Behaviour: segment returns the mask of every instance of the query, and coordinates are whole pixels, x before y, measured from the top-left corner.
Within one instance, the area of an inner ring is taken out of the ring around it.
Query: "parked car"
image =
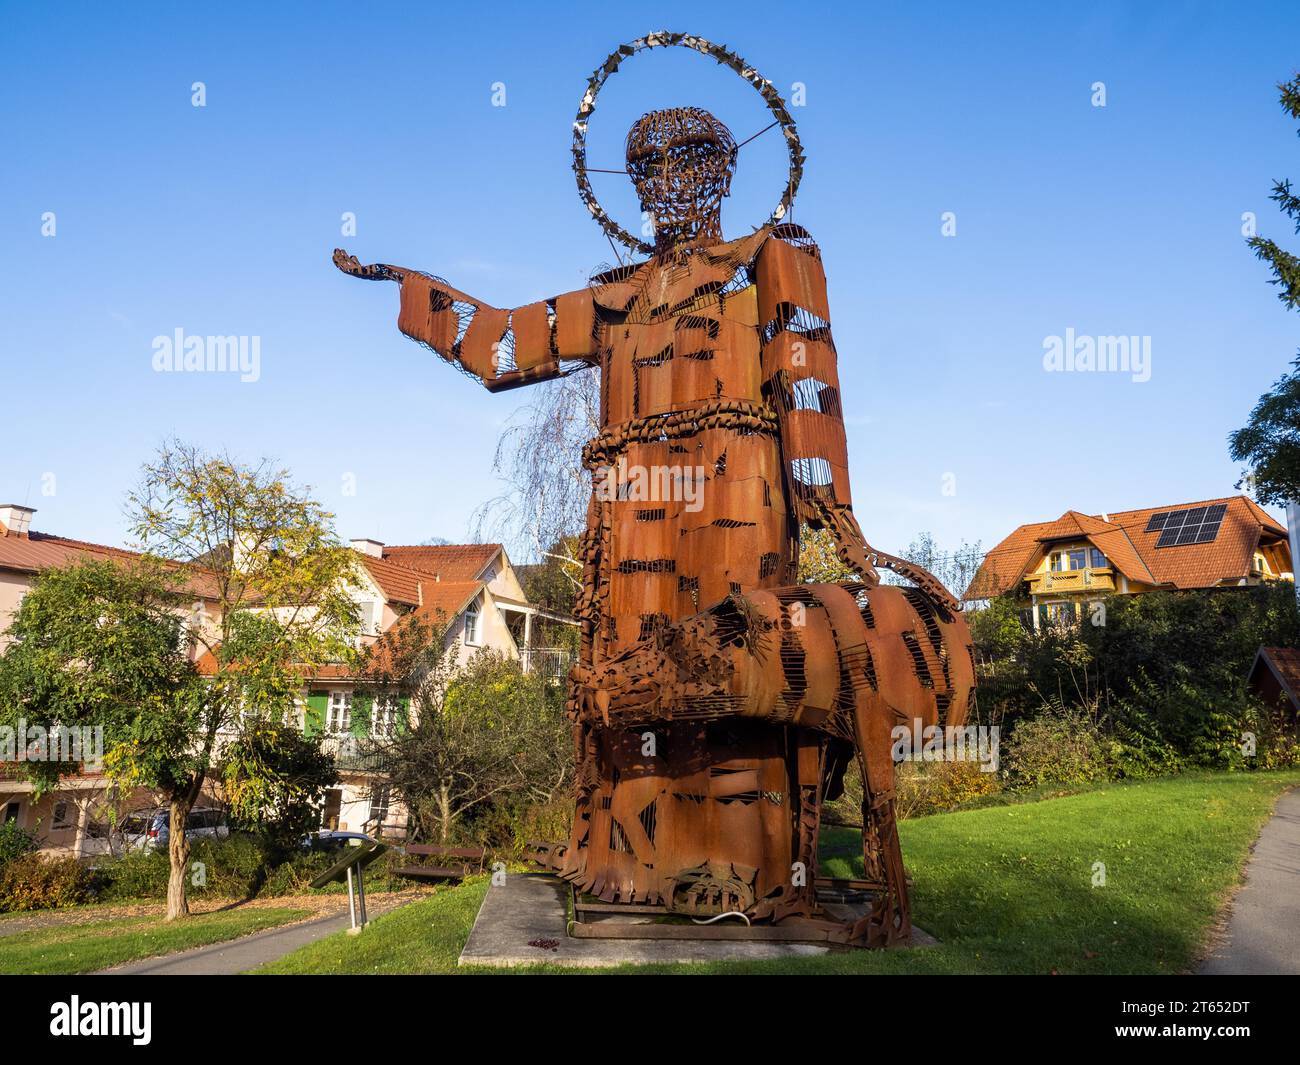
[[[123,821],[122,834],[127,848],[132,850],[164,847],[168,844],[170,833],[170,812],[166,807],[129,814]],[[186,838],[192,840],[203,838],[226,839],[230,833],[224,810],[217,808],[194,808],[187,817]]]
[[[346,847],[376,842],[373,838],[363,833],[325,829],[303,837],[301,844],[303,849],[330,852],[340,850]]]

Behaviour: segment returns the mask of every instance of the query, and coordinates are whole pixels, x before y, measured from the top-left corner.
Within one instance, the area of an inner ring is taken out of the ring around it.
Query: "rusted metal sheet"
[[[738,146],[726,127],[700,108],[676,108],[644,115],[627,135],[627,170],[656,229],[649,259],[604,271],[585,289],[506,312],[490,307],[425,274],[334,254],[339,269],[361,278],[396,281],[402,288],[399,328],[497,390],[591,367],[601,373],[602,428],[582,451],[594,488],[579,551],[584,570],[577,610],[583,642],[567,695],[577,757],[575,826],[568,842],[545,849],[543,862],[601,903],[700,916],[730,912],[832,941],[880,947],[909,934],[910,917],[895,818],[891,731],[897,723],[962,724],[972,700],[970,637],[952,594],[923,569],[870,547],[852,511],[840,386],[821,253],[802,227],[772,221],[740,240],[723,241],[718,209],[730,186]],[[817,841],[824,802],[838,793],[848,760],[857,759],[866,787],[862,826],[866,885],[874,891],[872,910],[854,921],[830,921],[818,898]],[[826,528],[857,581],[823,585],[798,583],[799,526]],[[675,45],[731,56],[699,39],[669,35],[643,47]],[[909,588],[880,585],[876,566],[888,567],[913,582]],[[607,233],[621,229],[593,209]]]
[[[515,369],[530,370],[553,360],[550,315],[547,301],[541,301],[516,309],[511,313],[509,321],[513,336],[513,354]]]

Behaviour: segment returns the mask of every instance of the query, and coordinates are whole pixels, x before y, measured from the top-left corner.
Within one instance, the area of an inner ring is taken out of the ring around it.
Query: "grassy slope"
[[[70,924],[0,937],[0,974],[66,974],[90,972],[124,963],[232,939],[291,921],[310,913],[304,909],[262,908],[254,910],[216,911],[169,924],[155,917],[113,919],[94,923]]]
[[[635,967],[634,971],[865,973],[879,972],[1170,973],[1186,970],[1199,954],[1217,913],[1241,874],[1249,849],[1279,792],[1300,782],[1300,772],[1256,774],[1199,774],[1102,788],[1040,802],[971,810],[905,822],[902,827],[904,852],[914,881],[913,900],[915,922],[938,937],[943,945],[930,949],[882,952],[855,951],[777,962]],[[451,973],[487,885],[480,883],[446,891],[381,918],[361,937],[332,936],[258,971],[282,973]],[[833,828],[823,835],[823,870],[830,875],[848,875],[861,868],[856,832]],[[1106,863],[1106,887],[1092,887],[1094,861]],[[541,965],[527,971],[558,971]]]

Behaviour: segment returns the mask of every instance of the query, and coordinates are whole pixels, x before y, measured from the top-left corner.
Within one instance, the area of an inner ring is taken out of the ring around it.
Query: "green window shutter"
[[[398,735],[403,735],[409,730],[410,696],[402,696],[399,701],[400,709],[396,721],[396,731]]]
[[[329,696],[327,691],[312,691],[307,695],[303,732],[305,736],[319,735],[324,729],[326,710]]]
[[[366,738],[370,736],[372,719],[373,696],[358,694],[354,694],[351,702],[350,725],[351,735],[358,738]]]

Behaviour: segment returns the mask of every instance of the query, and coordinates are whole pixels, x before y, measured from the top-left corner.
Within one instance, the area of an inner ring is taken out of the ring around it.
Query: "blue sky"
[[[36,528],[113,544],[127,537],[121,503],[142,462],[166,436],[282,461],[337,514],[340,533],[395,542],[467,538],[473,509],[502,490],[490,471],[495,441],[527,392],[490,395],[396,333],[396,288],[343,278],[328,261],[339,243],[362,258],[424,268],[501,307],[575,288],[612,253],[577,199],[568,160],[569,126],[588,74],[614,45],[658,28],[681,29],[729,44],[787,93],[805,84],[806,106],[794,110],[809,158],[794,215],[823,246],[845,403],[856,512],[874,544],[896,550],[926,529],[949,549],[965,538],[989,548],[1016,525],[1074,508],[1093,513],[1231,494],[1237,475],[1224,441],[1300,348],[1300,317],[1283,309],[1241,237],[1242,213],[1256,212],[1261,231],[1296,245],[1267,196],[1274,178],[1300,179],[1300,140],[1277,104],[1275,85],[1300,65],[1300,4],[1096,3],[1048,12],[1039,4],[880,4],[616,5],[208,5],[204,10],[0,3],[0,277],[0,384],[7,429],[0,465],[0,499],[37,506]],[[591,165],[620,166],[620,143],[630,121],[652,107],[690,103],[710,107],[743,139],[768,122],[756,93],[695,53],[638,55],[605,88],[589,139]],[[261,379],[153,372],[153,337],[187,333],[261,337]],[[1044,338],[1075,334],[1151,337],[1151,378],[1043,371]],[[771,133],[745,148],[723,226],[736,236],[764,218],[784,178],[780,144]],[[595,176],[608,208],[631,224],[635,205],[620,176]],[[357,214],[357,236],[339,236],[342,213]],[[942,213],[956,213],[956,237],[941,235]],[[206,107],[191,106],[193,82],[206,84]],[[491,106],[494,82],[506,84],[506,107]],[[41,235],[43,213],[55,213],[56,236]],[[1100,80],[1107,106],[1091,105]]]

